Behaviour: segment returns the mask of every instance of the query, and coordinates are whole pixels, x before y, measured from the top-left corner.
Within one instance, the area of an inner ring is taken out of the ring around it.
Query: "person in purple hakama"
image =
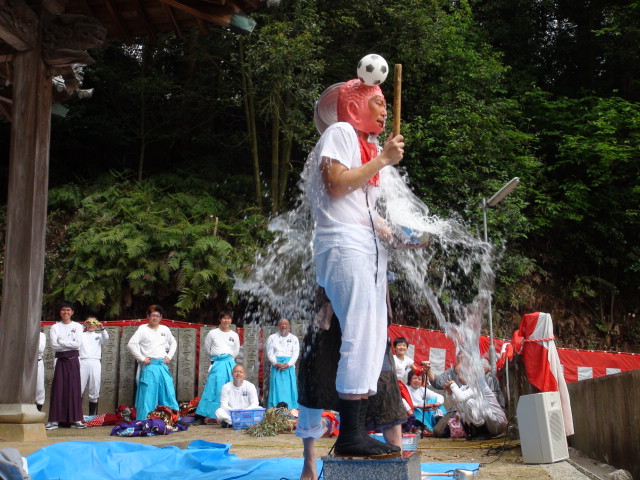
[[[55,354],[55,362],[54,373],[50,399],[49,420],[45,427],[48,430],[56,429],[61,424],[67,424],[73,428],[87,428],[83,422],[79,356],[80,341],[83,330],[82,324],[71,320],[74,312],[73,303],[64,301],[59,305],[59,312],[60,320],[50,328],[50,342]]]

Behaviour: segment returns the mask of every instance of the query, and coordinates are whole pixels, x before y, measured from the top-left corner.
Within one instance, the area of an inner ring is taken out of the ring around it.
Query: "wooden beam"
[[[211,4],[201,0],[159,0],[164,4],[170,5],[175,8],[186,12],[196,17],[204,20],[228,28],[232,15],[237,10],[230,6],[219,6]]]
[[[140,18],[144,26],[148,36],[152,43],[157,44],[157,36],[155,31],[153,27],[143,6],[139,0],[133,0],[133,3]]]
[[[37,45],[38,22],[38,18],[35,12],[22,0],[0,0],[0,38],[18,51],[25,51],[33,49]]]
[[[177,38],[182,39],[184,38],[178,23],[172,11],[170,6],[166,4],[161,2],[162,7],[165,14],[168,18],[172,26]]]
[[[52,90],[51,81],[39,46],[29,51],[16,53],[14,60],[14,98],[9,170],[6,237],[1,311],[2,331],[0,338],[0,363],[12,367],[0,369],[0,384],[11,388],[0,388],[0,404],[17,405],[33,405],[36,387],[37,361],[43,291],[48,180]]]
[[[127,43],[133,43],[133,38],[121,17],[111,1],[112,0],[103,0],[106,7],[110,15],[116,24],[118,28],[123,36],[123,40]]]

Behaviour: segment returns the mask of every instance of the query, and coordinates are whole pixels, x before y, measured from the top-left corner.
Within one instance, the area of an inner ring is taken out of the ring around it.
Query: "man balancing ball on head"
[[[337,454],[363,456],[386,454],[399,451],[398,447],[380,442],[368,436],[364,428],[364,419],[369,396],[375,394],[383,362],[387,338],[387,252],[383,242],[393,241],[393,233],[375,209],[380,189],[380,179],[385,167],[398,164],[403,156],[404,143],[401,134],[390,138],[381,149],[375,139],[383,130],[387,115],[385,98],[379,86],[368,85],[357,79],[328,88],[319,99],[316,109],[316,123],[322,135],[306,163],[304,175],[314,222],[313,244],[317,283],[324,288],[339,321],[342,337],[336,381],[340,419],[340,432],[334,448]],[[311,412],[301,404],[299,426]],[[311,472],[303,472],[303,479]]]

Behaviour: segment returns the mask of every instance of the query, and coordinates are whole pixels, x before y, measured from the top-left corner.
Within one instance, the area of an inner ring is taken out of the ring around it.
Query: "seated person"
[[[490,363],[488,359],[483,357],[482,359],[483,367],[485,375],[485,380],[488,386],[494,393],[500,405],[504,410],[505,404],[504,396],[501,389],[500,384],[498,380],[495,375],[491,372],[491,368]]]
[[[259,402],[256,387],[251,383],[244,380],[246,373],[245,369],[243,365],[236,365],[232,371],[233,380],[227,383],[222,387],[220,399],[220,406],[215,413],[217,419],[222,428],[227,428],[232,426],[231,415],[230,409],[252,409],[259,408]]]
[[[415,417],[415,421],[421,424],[426,428],[432,431],[434,426],[443,415],[447,413],[444,407],[444,397],[423,385],[421,371],[411,370],[408,375],[409,380],[408,391],[411,397],[412,405],[410,405],[403,399],[405,406],[409,415],[413,414]]]
[[[457,415],[461,421],[467,433],[467,438],[471,440],[485,440],[504,433],[508,425],[508,420],[495,395],[482,378],[480,382],[481,394],[480,398],[469,388],[463,375],[459,374],[458,377],[463,386],[459,387],[454,380],[450,380],[445,383],[445,390],[447,394],[451,395]]]

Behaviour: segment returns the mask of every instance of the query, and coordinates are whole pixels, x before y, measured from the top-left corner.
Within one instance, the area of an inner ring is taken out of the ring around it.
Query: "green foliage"
[[[263,421],[248,428],[245,433],[251,436],[257,437],[276,436],[281,433],[290,433],[293,428],[293,424],[289,418],[287,409],[272,407],[265,411]]]
[[[235,217],[224,202],[207,193],[210,184],[189,176],[186,182],[179,176],[167,175],[139,183],[120,178],[106,185],[89,186],[81,202],[71,205],[70,200],[79,187],[71,185],[53,189],[50,198],[50,224],[57,225],[61,219],[66,219],[66,225],[51,232],[58,238],[51,245],[56,247],[48,252],[45,288],[45,305],[50,307],[63,298],[72,299],[86,309],[103,312],[107,318],[117,317],[132,306],[134,296],[174,305],[176,315],[186,319],[197,310],[211,305],[218,296],[225,298],[232,286],[234,273],[251,260],[262,236],[260,229],[264,227],[265,219],[254,214],[242,219]]]
[[[500,253],[494,303],[496,333],[508,336],[522,312],[549,309],[559,323],[572,315],[594,325],[584,340],[595,343],[614,318],[634,338],[639,339],[637,286],[640,282],[639,211],[640,52],[639,3],[508,0],[398,0],[392,3],[381,0],[283,0],[278,7],[265,7],[252,15],[259,22],[252,35],[241,37],[215,26],[207,36],[194,31],[182,41],[170,36],[132,46],[114,43],[92,53],[98,63],[86,69],[85,88],[96,88],[92,99],[72,104],[68,117],[53,119],[46,268],[45,307],[66,296],[110,317],[141,312],[149,301],[162,301],[183,318],[212,319],[214,309],[234,299],[231,287],[234,276],[247,270],[256,250],[268,240],[261,200],[283,211],[308,153],[318,136],[313,124],[313,103],[326,86],[355,77],[355,63],[366,53],[380,53],[392,64],[403,64],[402,127],[407,146],[402,164],[413,190],[438,216],[456,215],[482,235],[482,202],[517,175],[522,183],[503,202],[487,211],[488,235]],[[245,99],[255,99],[255,130],[248,125]],[[391,110],[394,71],[382,87]],[[104,175],[109,171],[142,173],[143,182],[132,182],[131,173]],[[397,288],[395,302],[403,305],[402,290]]]
[[[640,268],[640,250],[637,239],[640,234],[639,208],[640,198],[640,105],[618,98],[585,97],[578,99],[558,98],[539,90],[534,90],[527,97],[528,105],[540,132],[540,153],[545,165],[541,173],[541,183],[535,201],[526,215],[538,224],[538,232],[530,241],[548,243],[541,239],[551,235],[555,240],[546,251],[537,251],[547,259],[547,268],[556,271],[559,283],[565,282],[567,295],[590,303],[590,298],[597,298],[593,311],[604,312],[603,304],[610,305],[621,292],[626,297],[637,288]],[[570,258],[571,268],[562,268]],[[622,308],[630,308],[632,302]]]

